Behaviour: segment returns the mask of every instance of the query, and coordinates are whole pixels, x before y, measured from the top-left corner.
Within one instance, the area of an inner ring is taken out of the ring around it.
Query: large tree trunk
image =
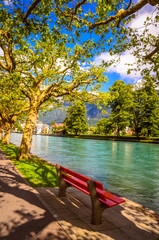
[[[3,134],[3,125],[1,121],[0,122],[0,142],[2,140]]]
[[[2,144],[7,145],[9,145],[10,141],[11,134],[13,126],[14,126],[14,122],[11,123],[7,122],[5,124],[5,132],[2,142]]]
[[[139,133],[140,132],[136,131],[137,138],[139,138]]]
[[[151,131],[152,130],[148,129],[148,137],[152,136],[151,135]]]
[[[38,108],[37,104],[31,104],[28,116],[25,127],[21,143],[20,149],[19,160],[23,159],[27,159],[30,155],[30,151],[32,143],[32,139],[34,131],[36,126],[36,122],[38,117],[39,108]]]
[[[121,128],[117,127],[117,136],[120,136],[120,129]]]
[[[138,139],[139,137],[139,131],[137,126],[135,124],[135,132]]]
[[[0,142],[2,140],[3,134],[3,130],[4,129],[0,128]]]

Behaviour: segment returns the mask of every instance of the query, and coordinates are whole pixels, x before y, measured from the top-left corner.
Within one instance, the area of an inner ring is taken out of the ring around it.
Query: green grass
[[[35,157],[34,157],[31,159],[22,160],[18,160],[19,148],[15,146],[12,144],[6,145],[2,145],[0,142],[0,147],[3,151],[16,167],[23,176],[30,184],[33,187],[57,187],[58,185],[58,179],[55,167],[51,166],[45,162]]]

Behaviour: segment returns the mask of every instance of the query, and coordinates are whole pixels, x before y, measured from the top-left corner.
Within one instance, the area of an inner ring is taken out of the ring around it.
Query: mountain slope
[[[108,113],[109,114],[103,114],[101,110],[97,108],[97,106],[93,104],[86,104],[87,116],[88,121],[90,126],[95,126],[98,121],[102,118],[109,118],[110,114],[110,108],[108,108],[106,109]],[[46,124],[51,125],[51,122],[54,121],[57,123],[62,123],[64,120],[66,116],[66,111],[58,108],[54,109],[56,110],[50,111],[48,111],[44,116],[41,112],[39,115],[39,119],[37,120],[41,121]],[[71,104],[65,104],[65,107],[67,107]]]

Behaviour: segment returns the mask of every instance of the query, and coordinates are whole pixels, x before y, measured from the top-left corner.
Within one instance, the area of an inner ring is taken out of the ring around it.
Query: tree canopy
[[[117,127],[117,134],[120,135],[120,131],[124,130],[126,126],[129,126],[130,124],[131,116],[132,118],[130,111],[131,108],[133,103],[132,93],[132,89],[131,85],[128,85],[124,83],[126,82],[119,80],[118,80],[109,88],[110,90],[110,98],[108,101],[109,106],[110,104],[111,109],[111,113],[110,118],[114,125],[115,124]]]

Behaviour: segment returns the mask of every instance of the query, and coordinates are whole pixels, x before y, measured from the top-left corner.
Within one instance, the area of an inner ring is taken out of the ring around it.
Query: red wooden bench
[[[102,183],[93,180],[66,168],[56,164],[56,168],[59,180],[59,196],[61,197],[65,197],[66,195],[66,189],[71,185],[82,191],[87,194],[90,195],[92,204],[92,224],[96,225],[101,223],[102,219],[102,214],[104,210],[104,209],[115,206],[124,202],[125,202],[125,200],[108,192],[104,190],[103,185]]]

